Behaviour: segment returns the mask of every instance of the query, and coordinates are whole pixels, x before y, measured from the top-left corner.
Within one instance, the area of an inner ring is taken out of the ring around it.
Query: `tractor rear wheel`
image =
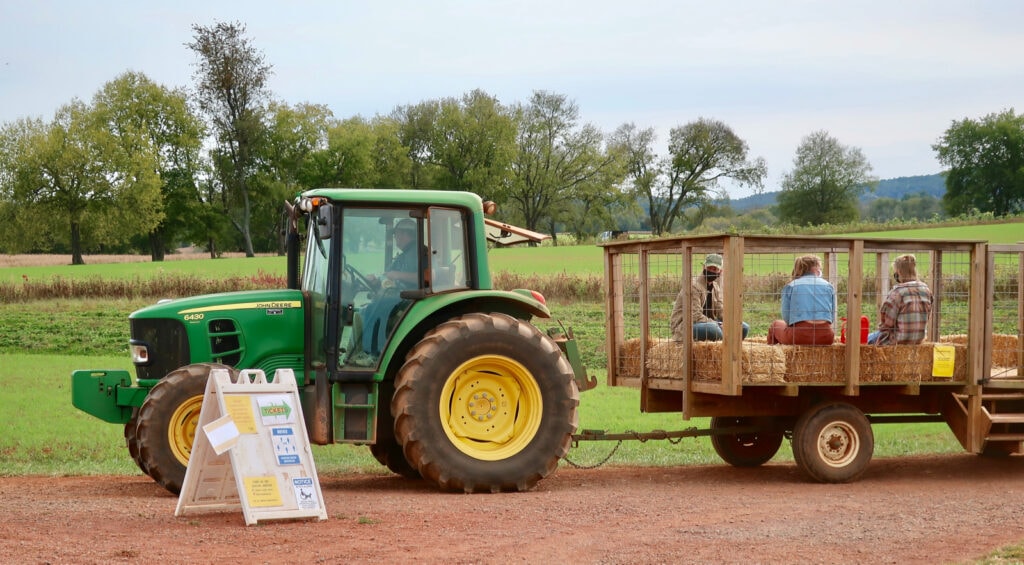
[[[136,437],[139,446],[140,464],[156,482],[174,494],[179,494],[182,486],[196,431],[208,379],[213,369],[226,369],[234,375],[236,371],[229,366],[217,364],[194,364],[176,369],[159,381],[151,390],[139,410]]]
[[[409,463],[424,477],[445,490],[469,492],[526,491],[557,468],[558,460],[567,453],[578,422],[579,395],[570,366],[555,342],[528,322],[501,313],[465,315],[439,325],[412,349],[398,374],[392,406],[397,438]]]
[[[784,435],[781,431],[770,431],[768,419],[741,417],[713,417],[710,426],[712,430],[735,427],[746,427],[761,424],[765,427],[765,431],[730,434],[711,434],[712,445],[716,452],[725,462],[737,467],[757,467],[769,461],[778,451],[782,443]]]
[[[821,404],[810,409],[797,420],[793,434],[793,450],[794,460],[804,473],[812,479],[824,483],[841,483],[853,481],[861,476],[866,470],[873,453],[873,434],[870,423],[862,412],[854,406],[842,402]]]
[[[377,422],[376,442],[370,445],[370,450],[375,459],[391,471],[403,477],[410,479],[417,479],[421,478],[419,471],[409,463],[405,457],[402,446],[395,437],[394,428],[394,419],[390,411],[390,405],[380,406]],[[386,381],[380,384],[380,398],[388,399],[393,397],[393,382]]]

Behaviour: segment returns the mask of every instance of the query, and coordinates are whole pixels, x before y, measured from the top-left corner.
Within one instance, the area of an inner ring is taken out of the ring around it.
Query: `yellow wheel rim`
[[[543,405],[540,390],[532,374],[520,363],[505,356],[485,355],[471,359],[459,366],[448,378],[442,390],[439,409],[440,421],[448,438],[459,450],[475,459],[493,461],[506,459],[522,451],[536,436],[542,419]]]
[[[168,432],[169,445],[172,453],[183,465],[187,465],[190,455],[199,419],[203,399],[203,395],[196,395],[183,402],[174,412],[169,423]]]

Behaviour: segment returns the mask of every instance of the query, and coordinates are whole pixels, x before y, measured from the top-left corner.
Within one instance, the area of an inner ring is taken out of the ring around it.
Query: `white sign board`
[[[213,370],[207,385],[191,454],[175,515],[180,516],[197,511],[227,510],[241,507],[247,526],[260,520],[310,518],[325,520],[327,516],[304,422],[294,374],[291,369],[278,369],[270,383],[261,370],[242,370],[234,381],[226,369]]]

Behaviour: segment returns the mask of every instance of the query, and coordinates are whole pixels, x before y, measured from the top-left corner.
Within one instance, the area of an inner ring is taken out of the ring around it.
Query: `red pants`
[[[776,320],[771,325],[768,332],[767,344],[817,345],[832,345],[836,337],[830,323],[804,321],[796,323],[792,326],[787,326],[784,320]]]

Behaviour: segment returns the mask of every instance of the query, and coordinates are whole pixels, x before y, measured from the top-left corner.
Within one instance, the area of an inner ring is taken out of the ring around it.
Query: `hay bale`
[[[845,363],[846,355],[846,344],[835,344],[828,346],[788,345],[776,346],[784,351],[787,369],[785,377],[786,382],[799,383],[826,383],[845,382],[846,367]]]
[[[640,338],[632,338],[624,341],[618,348],[618,376],[621,378],[639,378],[641,365],[641,342]]]
[[[743,341],[741,348],[741,382],[746,383],[785,383],[786,365],[786,357],[780,347],[757,342]],[[722,367],[722,342],[693,342],[692,349],[693,373],[695,382],[720,382]],[[681,345],[677,345],[677,350],[664,356],[672,355],[675,360],[681,358]],[[656,376],[650,362],[648,366],[651,375]]]
[[[992,334],[992,367],[1017,367],[1019,363],[1020,344],[1017,335],[1007,334]],[[940,337],[940,342],[963,345],[967,344],[967,334],[954,334]]]
[[[860,381],[864,383],[885,382],[915,383],[921,381],[926,365],[929,376],[932,368],[932,349],[931,344],[915,345],[863,346],[860,351]]]
[[[640,338],[632,338],[624,341],[618,348],[618,378],[641,378],[641,342]],[[652,338],[647,341],[648,356],[653,348],[658,345],[671,340]]]
[[[743,382],[762,383],[768,382],[777,383],[785,382],[787,364],[784,352],[774,345],[744,342],[742,349],[742,366]]]
[[[966,382],[968,378],[968,347],[964,344],[954,344],[954,369],[952,378],[946,377],[933,377],[933,352],[932,347],[935,343],[926,343],[919,346],[909,346],[912,347],[919,347],[927,350],[924,354],[928,359],[921,364],[921,382]]]
[[[886,382],[907,383],[930,382],[963,382],[967,380],[967,347],[963,344],[947,342],[941,344],[954,345],[954,372],[952,377],[932,377],[935,343],[928,342],[915,345],[869,346],[861,348],[861,382]]]
[[[1018,367],[1020,360],[1020,346],[1018,336],[1014,335],[1000,334],[994,334],[992,337],[992,365],[999,367]]]
[[[683,343],[667,340],[657,344],[649,351],[647,360],[648,374],[652,378],[675,379],[683,379]]]

